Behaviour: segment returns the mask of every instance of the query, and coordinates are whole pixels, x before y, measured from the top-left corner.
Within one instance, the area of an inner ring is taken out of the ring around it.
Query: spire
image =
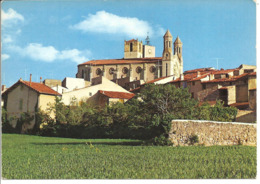
[[[172,37],[172,36],[169,30],[167,29],[166,33],[165,33],[164,37]]]
[[[180,39],[178,35],[174,43],[175,44],[182,44],[181,40]]]
[[[150,43],[149,32],[147,32],[147,36],[145,40],[146,41],[146,45],[150,45]]]

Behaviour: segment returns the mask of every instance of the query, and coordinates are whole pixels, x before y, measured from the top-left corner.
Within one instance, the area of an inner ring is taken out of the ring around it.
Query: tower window
[[[171,42],[169,40],[169,47],[171,47]]]
[[[166,76],[168,76],[168,64],[166,62]]]
[[[133,50],[133,43],[130,43],[130,52],[134,51]]]

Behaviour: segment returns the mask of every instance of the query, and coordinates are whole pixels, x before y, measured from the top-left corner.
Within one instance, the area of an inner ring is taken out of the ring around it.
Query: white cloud
[[[3,61],[9,59],[11,57],[7,54],[1,54],[1,60]]]
[[[89,14],[87,18],[84,20],[75,25],[71,26],[71,28],[77,29],[82,31],[85,32],[96,32],[101,33],[118,34],[122,34],[126,35],[130,37],[145,37],[147,36],[147,32],[149,32],[149,35],[153,35],[154,31],[147,21],[139,20],[138,18],[126,17],[122,17],[109,13],[105,11],[97,11],[95,15]]]
[[[24,17],[20,14],[16,12],[16,11],[11,8],[9,8],[6,12],[3,10],[1,10],[1,17],[2,25],[8,26],[10,24],[16,23],[20,21],[22,22],[24,21]]]
[[[69,59],[77,63],[81,63],[85,61],[90,60],[85,56],[90,56],[91,54],[91,52],[87,50],[85,51],[80,51],[76,49],[71,49],[73,50],[65,50],[61,51],[58,58],[61,59]]]
[[[13,42],[13,39],[11,35],[3,35],[2,43],[9,43]]]
[[[31,43],[26,46],[26,47],[23,48],[16,46],[9,47],[14,51],[15,51],[21,55],[22,56],[31,58],[31,59],[36,61],[53,62],[57,60],[67,60],[72,61],[77,63],[81,63],[90,59],[87,58],[91,55],[91,52],[87,50],[85,51],[81,51],[77,49],[65,50],[60,51],[55,48],[52,46],[43,46],[42,44],[36,43]]]

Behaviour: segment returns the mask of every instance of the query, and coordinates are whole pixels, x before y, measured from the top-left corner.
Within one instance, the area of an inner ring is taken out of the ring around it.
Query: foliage
[[[195,143],[199,143],[199,137],[196,135],[190,135],[192,136],[188,139],[190,139],[190,142],[193,146]]]
[[[149,146],[142,146],[140,141],[133,140],[97,139],[77,139],[59,138],[43,137],[27,135],[2,134],[2,177],[9,179],[89,179],[93,178],[98,179],[197,179],[201,178],[206,179],[237,179],[256,178],[256,166],[257,162],[256,153],[256,147],[246,146],[217,146],[205,147],[201,146],[181,147]]]
[[[197,100],[193,99],[187,88],[177,88],[173,85],[157,85],[151,84],[145,86],[141,91],[141,93],[124,104],[118,102],[113,104],[108,105],[103,108],[99,108],[88,105],[86,102],[77,103],[76,99],[72,99],[70,106],[65,105],[59,97],[56,97],[54,104],[50,104],[47,113],[37,110],[36,121],[36,125],[33,131],[40,135],[47,136],[52,136],[78,138],[124,138],[150,140],[153,145],[171,145],[169,138],[169,132],[171,128],[171,121],[174,119],[197,119],[223,121],[234,121],[237,112],[235,108],[231,107],[223,107],[223,105],[220,101],[213,107],[206,103],[205,103],[200,106]],[[55,115],[55,117],[51,118],[51,114]]]

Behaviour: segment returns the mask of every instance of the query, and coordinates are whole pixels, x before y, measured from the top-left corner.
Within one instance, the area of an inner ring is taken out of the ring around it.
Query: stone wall
[[[175,146],[184,146],[191,145],[191,139],[194,135],[198,136],[198,144],[202,144],[206,146],[219,145],[240,145],[238,144],[256,146],[256,130],[257,124],[253,123],[248,123],[226,122],[209,121],[195,120],[173,120],[171,129],[169,135],[170,140],[172,141]]]

